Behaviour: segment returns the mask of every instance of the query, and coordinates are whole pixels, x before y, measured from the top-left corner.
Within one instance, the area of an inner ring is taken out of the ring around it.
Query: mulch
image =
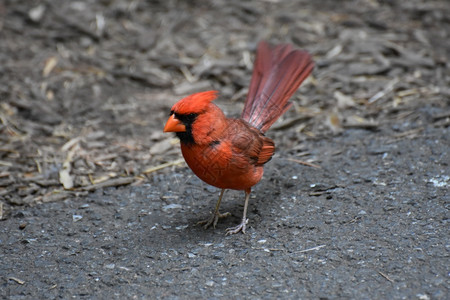
[[[114,186],[143,184],[154,174],[183,164],[174,136],[161,133],[162,127],[172,104],[189,93],[210,89],[220,90],[219,103],[228,115],[237,116],[242,108],[251,74],[253,55],[259,40],[266,39],[272,43],[289,42],[312,53],[316,62],[314,73],[293,98],[294,106],[274,127],[273,135],[278,144],[306,163],[315,164],[299,144],[302,140],[339,134],[346,128],[376,130],[388,124],[395,124],[398,138],[410,138],[420,133],[420,129],[404,131],[401,124],[427,117],[436,126],[448,127],[450,123],[450,109],[443,113],[441,108],[449,108],[450,90],[449,60],[450,46],[450,9],[447,1],[342,1],[278,1],[130,1],[62,1],[46,1],[7,1],[0,4],[0,156],[0,219],[5,218],[10,207],[81,197],[94,190]]]

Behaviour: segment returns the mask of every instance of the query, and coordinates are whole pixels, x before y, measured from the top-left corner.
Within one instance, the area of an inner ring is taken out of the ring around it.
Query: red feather
[[[184,98],[175,104],[172,108],[172,110],[180,114],[200,113],[207,109],[208,105],[217,98],[217,91],[204,91],[206,92],[201,92],[190,95]]]
[[[255,61],[253,74],[243,112],[241,117],[253,126],[261,130],[264,134],[270,127],[283,113],[289,109],[292,104],[288,102],[290,98],[307,76],[312,72],[314,65],[311,57],[308,52],[300,50],[293,50],[292,45],[279,45],[273,48],[263,41],[259,44]]]

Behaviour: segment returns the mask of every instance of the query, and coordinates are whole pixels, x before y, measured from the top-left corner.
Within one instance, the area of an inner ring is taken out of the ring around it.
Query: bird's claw
[[[248,219],[246,218],[244,218],[240,224],[234,227],[228,228],[226,230],[226,235],[237,234],[235,233],[243,232],[241,233],[245,234],[246,226],[247,222],[248,224]]]
[[[203,225],[203,228],[206,229],[210,227],[212,224],[213,228],[215,228],[217,224],[219,219],[227,217],[231,215],[229,212],[223,213],[216,212],[211,215],[210,218],[206,219],[207,220],[200,221],[196,224],[201,225]]]

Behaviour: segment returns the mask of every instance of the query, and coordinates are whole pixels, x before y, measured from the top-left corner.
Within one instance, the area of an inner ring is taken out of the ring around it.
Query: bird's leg
[[[245,193],[246,194],[245,199],[243,216],[242,220],[240,224],[234,227],[228,228],[226,230],[226,235],[236,234],[236,233],[240,232],[245,233],[246,227],[247,222],[248,224],[248,219],[246,218],[247,210],[250,194],[250,190],[246,190]]]
[[[220,204],[224,193],[225,189],[222,189],[220,193],[219,198],[216,204],[215,209],[211,217],[203,221],[198,222],[197,224],[204,225],[203,227],[206,229],[212,225],[213,227],[214,228],[215,228],[220,218],[224,218],[230,215],[230,213],[228,212],[221,214],[219,211]]]

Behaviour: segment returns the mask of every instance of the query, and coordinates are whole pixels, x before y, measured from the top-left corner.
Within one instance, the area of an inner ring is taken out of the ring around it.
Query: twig
[[[267,252],[274,251],[286,251],[285,249],[271,248],[264,248],[258,247],[260,248],[254,248],[252,249],[258,250],[262,250]]]
[[[318,250],[321,248],[325,247],[327,245],[322,245],[318,246],[311,248],[298,251],[295,251],[295,253],[302,253],[311,251]]]
[[[147,169],[143,171],[143,174],[148,174],[162,169],[168,167],[180,164],[184,162],[184,160],[182,159],[178,159],[180,160],[177,160],[169,162],[156,166],[147,168]]]
[[[394,283],[394,281],[393,280],[389,278],[389,276],[380,271],[378,271],[379,274],[387,280],[392,283]]]
[[[378,92],[374,95],[368,100],[368,103],[371,104],[378,100],[393,90],[394,86],[399,82],[398,78],[395,78],[389,82],[383,90]]]
[[[10,277],[7,279],[14,281],[19,284],[22,285],[26,282],[25,281],[15,277]]]
[[[292,158],[287,158],[287,160],[298,163],[304,165],[315,168],[319,169],[322,167],[320,166],[315,164],[300,160]]]
[[[396,139],[400,139],[408,137],[409,138],[413,138],[417,136],[417,134],[421,133],[424,129],[425,128],[417,128],[415,129],[410,130],[403,132],[402,132],[398,134],[393,135],[393,138]]]
[[[297,251],[290,252],[289,250],[290,253],[301,253],[308,252],[316,250],[320,250],[319,249],[324,247],[327,245],[322,245],[311,248]],[[256,250],[262,250],[267,252],[268,251],[287,251],[286,249],[272,248],[253,248]]]

